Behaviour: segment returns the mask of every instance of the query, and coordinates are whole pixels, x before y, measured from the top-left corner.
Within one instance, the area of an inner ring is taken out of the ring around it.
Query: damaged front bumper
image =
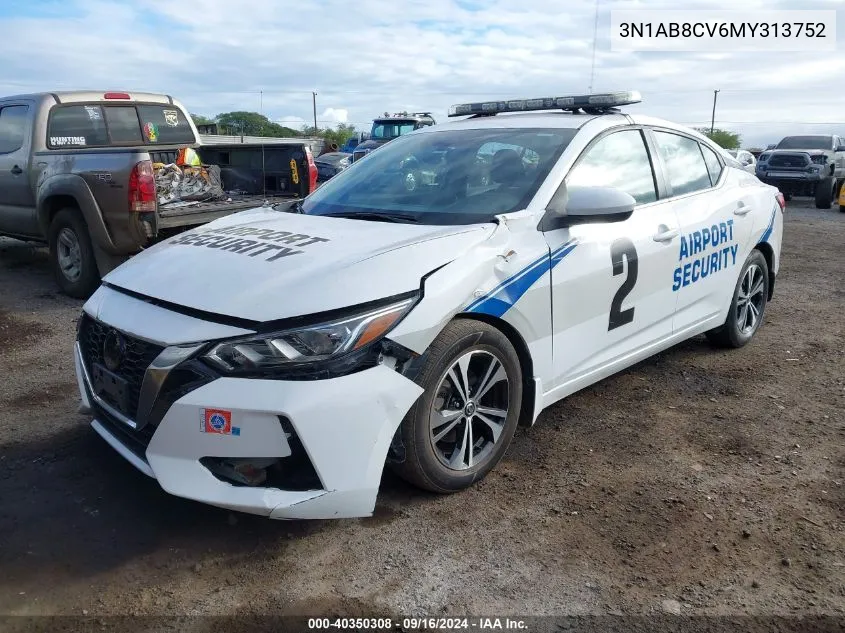
[[[422,392],[417,384],[387,366],[380,365],[332,379],[296,381],[219,377],[174,400],[157,424],[135,429],[111,414],[95,397],[82,354],[77,344],[75,362],[83,409],[94,413],[93,428],[137,469],[158,481],[162,488],[171,494],[225,508],[280,519],[308,519],[370,516],[373,512],[387,451],[399,423]],[[262,482],[258,485],[244,485],[245,477],[232,477],[233,468],[251,464],[245,478]],[[257,480],[253,476],[270,464]]]

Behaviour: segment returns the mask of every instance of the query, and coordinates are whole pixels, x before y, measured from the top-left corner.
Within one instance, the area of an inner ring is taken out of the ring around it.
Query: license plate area
[[[133,417],[129,410],[129,386],[127,381],[98,363],[94,363],[92,369],[92,386],[94,393],[124,414],[129,417]]]
[[[793,172],[783,171],[770,171],[767,176],[773,177],[794,178],[798,179],[802,179],[807,177],[806,173],[797,171]]]

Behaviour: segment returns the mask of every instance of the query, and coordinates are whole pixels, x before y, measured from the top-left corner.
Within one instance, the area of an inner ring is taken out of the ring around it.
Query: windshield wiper
[[[400,223],[420,223],[419,219],[412,215],[392,212],[343,212],[326,214],[322,217],[329,217],[351,219]]]

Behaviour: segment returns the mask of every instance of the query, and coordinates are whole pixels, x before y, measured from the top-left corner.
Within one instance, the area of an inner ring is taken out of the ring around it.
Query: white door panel
[[[628,220],[616,223],[580,225],[546,233],[552,252],[569,242],[575,245],[563,264],[552,267],[553,350],[556,374],[547,388],[560,386],[618,360],[671,334],[675,297],[671,289],[671,275],[677,250],[679,226],[671,206],[663,202],[638,207]]]
[[[760,216],[753,189],[736,187],[730,176],[721,186],[674,200],[676,214],[681,224],[682,234],[677,246],[672,288],[678,297],[673,331],[680,331],[691,325],[720,317],[725,304],[732,296],[739,272],[753,245],[750,241],[756,219]]]

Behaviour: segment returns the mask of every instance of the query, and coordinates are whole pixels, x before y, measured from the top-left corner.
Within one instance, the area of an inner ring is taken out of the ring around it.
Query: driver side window
[[[582,155],[567,177],[566,182],[568,186],[597,186],[617,188],[631,195],[639,205],[657,200],[655,180],[651,162],[641,130],[625,130],[607,135],[592,146]]]

